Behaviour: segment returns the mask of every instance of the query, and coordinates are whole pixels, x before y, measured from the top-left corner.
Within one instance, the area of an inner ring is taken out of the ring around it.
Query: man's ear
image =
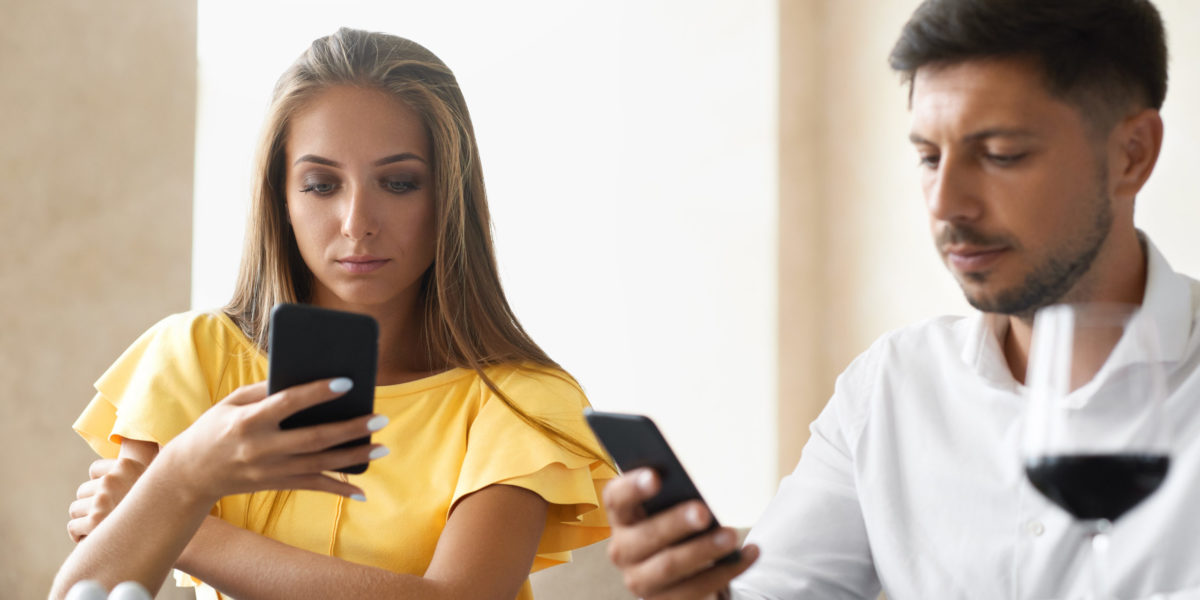
[[[1114,199],[1132,200],[1142,188],[1152,172],[1157,161],[1161,148],[1163,136],[1163,125],[1158,109],[1147,108],[1125,118],[1116,125],[1110,137],[1109,150],[1109,175]]]

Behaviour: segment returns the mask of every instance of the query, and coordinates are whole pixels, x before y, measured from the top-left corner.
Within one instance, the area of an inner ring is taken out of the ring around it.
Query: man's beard
[[[975,308],[984,312],[1029,317],[1038,309],[1056,302],[1063,298],[1090,269],[1111,230],[1113,219],[1111,204],[1107,198],[1099,195],[1095,204],[1095,210],[1090,228],[1077,238],[1056,249],[1039,264],[1034,265],[1020,285],[999,292],[993,296],[973,295],[962,285],[966,300]],[[997,241],[969,228],[951,224],[938,236],[939,248],[947,242],[960,241],[985,245]],[[965,274],[966,279],[982,282],[986,280],[987,275]]]

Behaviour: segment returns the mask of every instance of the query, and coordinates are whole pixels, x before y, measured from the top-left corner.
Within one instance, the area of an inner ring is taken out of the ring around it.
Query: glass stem
[[[1109,532],[1111,528],[1111,522],[1101,519],[1091,523],[1088,534],[1091,541],[1092,597],[1097,600],[1107,600],[1111,597],[1108,590],[1107,573],[1107,562],[1109,543]]]

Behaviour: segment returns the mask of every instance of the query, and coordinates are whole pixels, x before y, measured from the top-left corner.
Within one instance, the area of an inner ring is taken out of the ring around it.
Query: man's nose
[[[983,213],[983,204],[978,173],[974,167],[954,158],[948,158],[940,162],[926,193],[927,210],[935,220],[951,222],[967,222],[977,220]]]

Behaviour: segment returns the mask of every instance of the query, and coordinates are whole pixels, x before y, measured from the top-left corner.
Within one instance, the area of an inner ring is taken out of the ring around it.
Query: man
[[[1116,302],[1139,304],[1161,329],[1171,385],[1174,436],[1172,472],[1160,490],[1116,524],[1112,532],[1107,591],[1120,598],[1145,598],[1157,593],[1200,597],[1200,495],[1200,435],[1200,283],[1173,272],[1151,242],[1133,227],[1134,201],[1157,161],[1164,129],[1158,113],[1166,91],[1166,52],[1161,18],[1145,0],[926,0],[906,23],[890,61],[909,85],[913,144],[918,154],[932,234],[944,262],[978,315],[932,320],[885,335],[839,376],[833,397],[815,422],[804,455],[750,534],[740,563],[712,565],[736,543],[728,528],[676,544],[709,523],[710,515],[699,503],[684,504],[647,519],[638,506],[659,487],[652,472],[634,471],[609,484],[604,497],[614,530],[609,553],[632,591],[645,598],[875,598],[882,589],[891,598],[1072,598],[1090,586],[1084,530],[1028,484],[1019,459],[1022,394],[1034,312],[1049,303]]]

